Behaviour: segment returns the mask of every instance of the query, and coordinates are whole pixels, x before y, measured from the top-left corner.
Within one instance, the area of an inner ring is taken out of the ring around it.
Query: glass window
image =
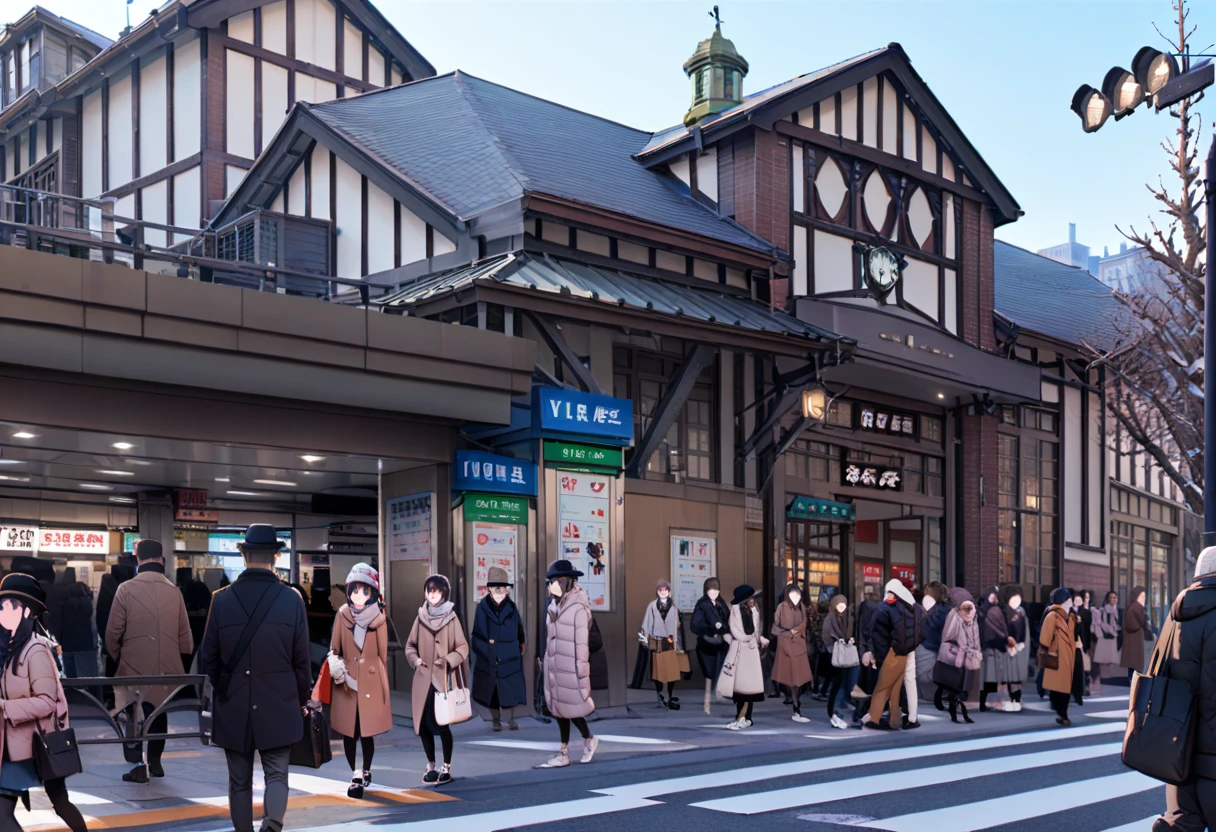
[[[944,459],[937,457],[926,457],[925,480],[925,493],[931,497],[944,497]]]
[[[709,68],[704,68],[697,72],[695,83],[695,99],[700,100],[707,98],[707,89],[709,81]]]
[[[1056,553],[1058,546],[1058,444],[1029,435],[1000,434],[998,444],[998,559],[1002,581],[1020,582],[1030,586],[1054,584],[1056,580]],[[1039,412],[1023,409],[1023,419],[1030,411],[1035,431],[1040,423]]]
[[[724,72],[724,81],[723,98],[730,100],[734,100],[736,96],[735,90],[736,88],[736,71],[727,68]]]
[[[924,582],[935,580],[945,581],[945,576],[942,559],[943,548],[942,519],[929,517],[924,519],[927,526],[927,577]]]
[[[935,417],[925,416],[921,416],[921,422],[922,438],[927,441],[942,442],[943,424],[942,420]]]
[[[853,403],[846,401],[838,401],[833,403],[829,408],[827,423],[831,425],[849,428],[853,426]]]
[[[924,493],[924,477],[923,473],[924,457],[914,454],[904,456],[904,465],[905,487],[909,492]]]

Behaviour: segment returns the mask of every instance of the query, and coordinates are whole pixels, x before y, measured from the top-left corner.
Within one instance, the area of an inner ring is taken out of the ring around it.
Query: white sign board
[[[388,500],[386,506],[387,547],[390,561],[432,561],[434,554],[434,543],[431,493],[424,493]]]
[[[678,532],[671,535],[671,580],[678,610],[691,612],[703,594],[703,585],[705,580],[716,575],[716,539]]]
[[[472,549],[474,560],[474,602],[479,602],[488,592],[487,582],[489,570],[495,567],[504,569],[508,575],[507,582],[514,584],[516,577],[517,533],[518,527],[515,525],[475,522],[472,525]]]
[[[110,533],[105,531],[95,531],[40,529],[37,538],[37,547],[39,552],[49,553],[92,554],[104,555],[109,553],[110,545]]]
[[[12,551],[29,554],[34,554],[37,550],[37,544],[38,528],[30,526],[6,526],[0,525],[0,550],[7,551]]]
[[[611,481],[610,477],[558,471],[559,505],[558,517],[560,546],[559,557],[570,561],[576,569],[585,574],[578,581],[587,591],[593,612],[611,610],[610,585],[611,572],[609,524],[611,515]]]

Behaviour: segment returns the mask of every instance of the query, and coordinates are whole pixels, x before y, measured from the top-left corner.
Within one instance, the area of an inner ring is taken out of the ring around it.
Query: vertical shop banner
[[[560,546],[559,557],[569,560],[584,576],[578,581],[586,589],[593,610],[606,611],[611,609],[610,588],[611,573],[609,523],[611,515],[610,488],[611,479],[604,476],[559,472],[559,532]]]
[[[427,493],[387,500],[386,507],[389,557],[390,561],[433,561],[433,547],[432,495]]]
[[[516,579],[517,527],[512,525],[478,522],[473,522],[472,527],[472,534],[474,566],[474,602],[479,602],[488,592],[487,582],[489,570],[494,567],[503,568],[507,573],[509,582],[514,583]]]
[[[691,612],[702,595],[704,581],[708,578],[716,575],[716,539],[690,536],[676,533],[671,535],[671,581],[678,609],[685,612]]]

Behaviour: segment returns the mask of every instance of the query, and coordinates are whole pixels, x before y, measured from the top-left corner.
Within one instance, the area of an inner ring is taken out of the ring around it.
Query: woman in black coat
[[[697,636],[696,654],[705,679],[704,710],[709,716],[712,690],[730,647],[723,636],[729,632],[730,606],[720,596],[720,581],[715,577],[709,577],[703,584],[703,596],[695,606],[690,627],[693,634]]]
[[[472,695],[474,700],[491,711],[493,732],[501,732],[501,711],[526,704],[526,685],[523,669],[525,635],[518,609],[509,596],[508,589],[512,585],[505,570],[495,567],[490,569],[487,584],[489,592],[478,605],[471,637],[471,647],[476,658],[473,671]],[[519,730],[515,718],[512,714],[509,718],[509,729]]]

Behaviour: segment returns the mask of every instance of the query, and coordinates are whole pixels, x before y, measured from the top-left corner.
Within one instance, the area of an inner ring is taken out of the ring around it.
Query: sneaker
[[[519,726],[516,720],[511,719],[508,724],[508,729],[512,731],[519,731]]]
[[[792,715],[792,721],[799,723],[807,723],[811,721],[810,719],[804,716],[797,712]]]
[[[839,715],[833,714],[830,721],[831,726],[837,729],[846,730],[849,726]]]
[[[141,763],[133,768],[131,771],[122,775],[122,781],[127,782],[146,784],[149,780],[147,767]]]
[[[569,755],[567,750],[561,750],[556,755],[546,762],[535,767],[539,769],[548,769],[553,768],[566,767],[570,765]]]
[[[492,732],[497,733],[502,731],[502,723],[498,720],[494,720],[492,723]]]
[[[586,764],[591,762],[598,747],[599,741],[597,737],[592,736],[583,740],[583,753],[579,763]]]
[[[744,720],[733,720],[725,726],[727,730],[738,731],[743,727]]]
[[[148,766],[149,774],[153,777],[164,777],[165,773],[162,765],[158,762],[150,762]]]
[[[423,784],[432,785],[436,783],[439,778],[439,771],[431,767],[424,775],[422,779]]]
[[[1013,703],[1015,712],[1022,712],[1022,703],[1019,701]]]
[[[449,766],[445,764],[439,773],[438,779],[435,785],[440,786],[445,785],[453,781]]]
[[[741,727],[745,728],[749,728],[753,726],[753,721],[749,719],[743,719]]]
[[[356,799],[363,799],[364,789],[361,778],[357,776],[352,779],[347,794],[349,798]]]

